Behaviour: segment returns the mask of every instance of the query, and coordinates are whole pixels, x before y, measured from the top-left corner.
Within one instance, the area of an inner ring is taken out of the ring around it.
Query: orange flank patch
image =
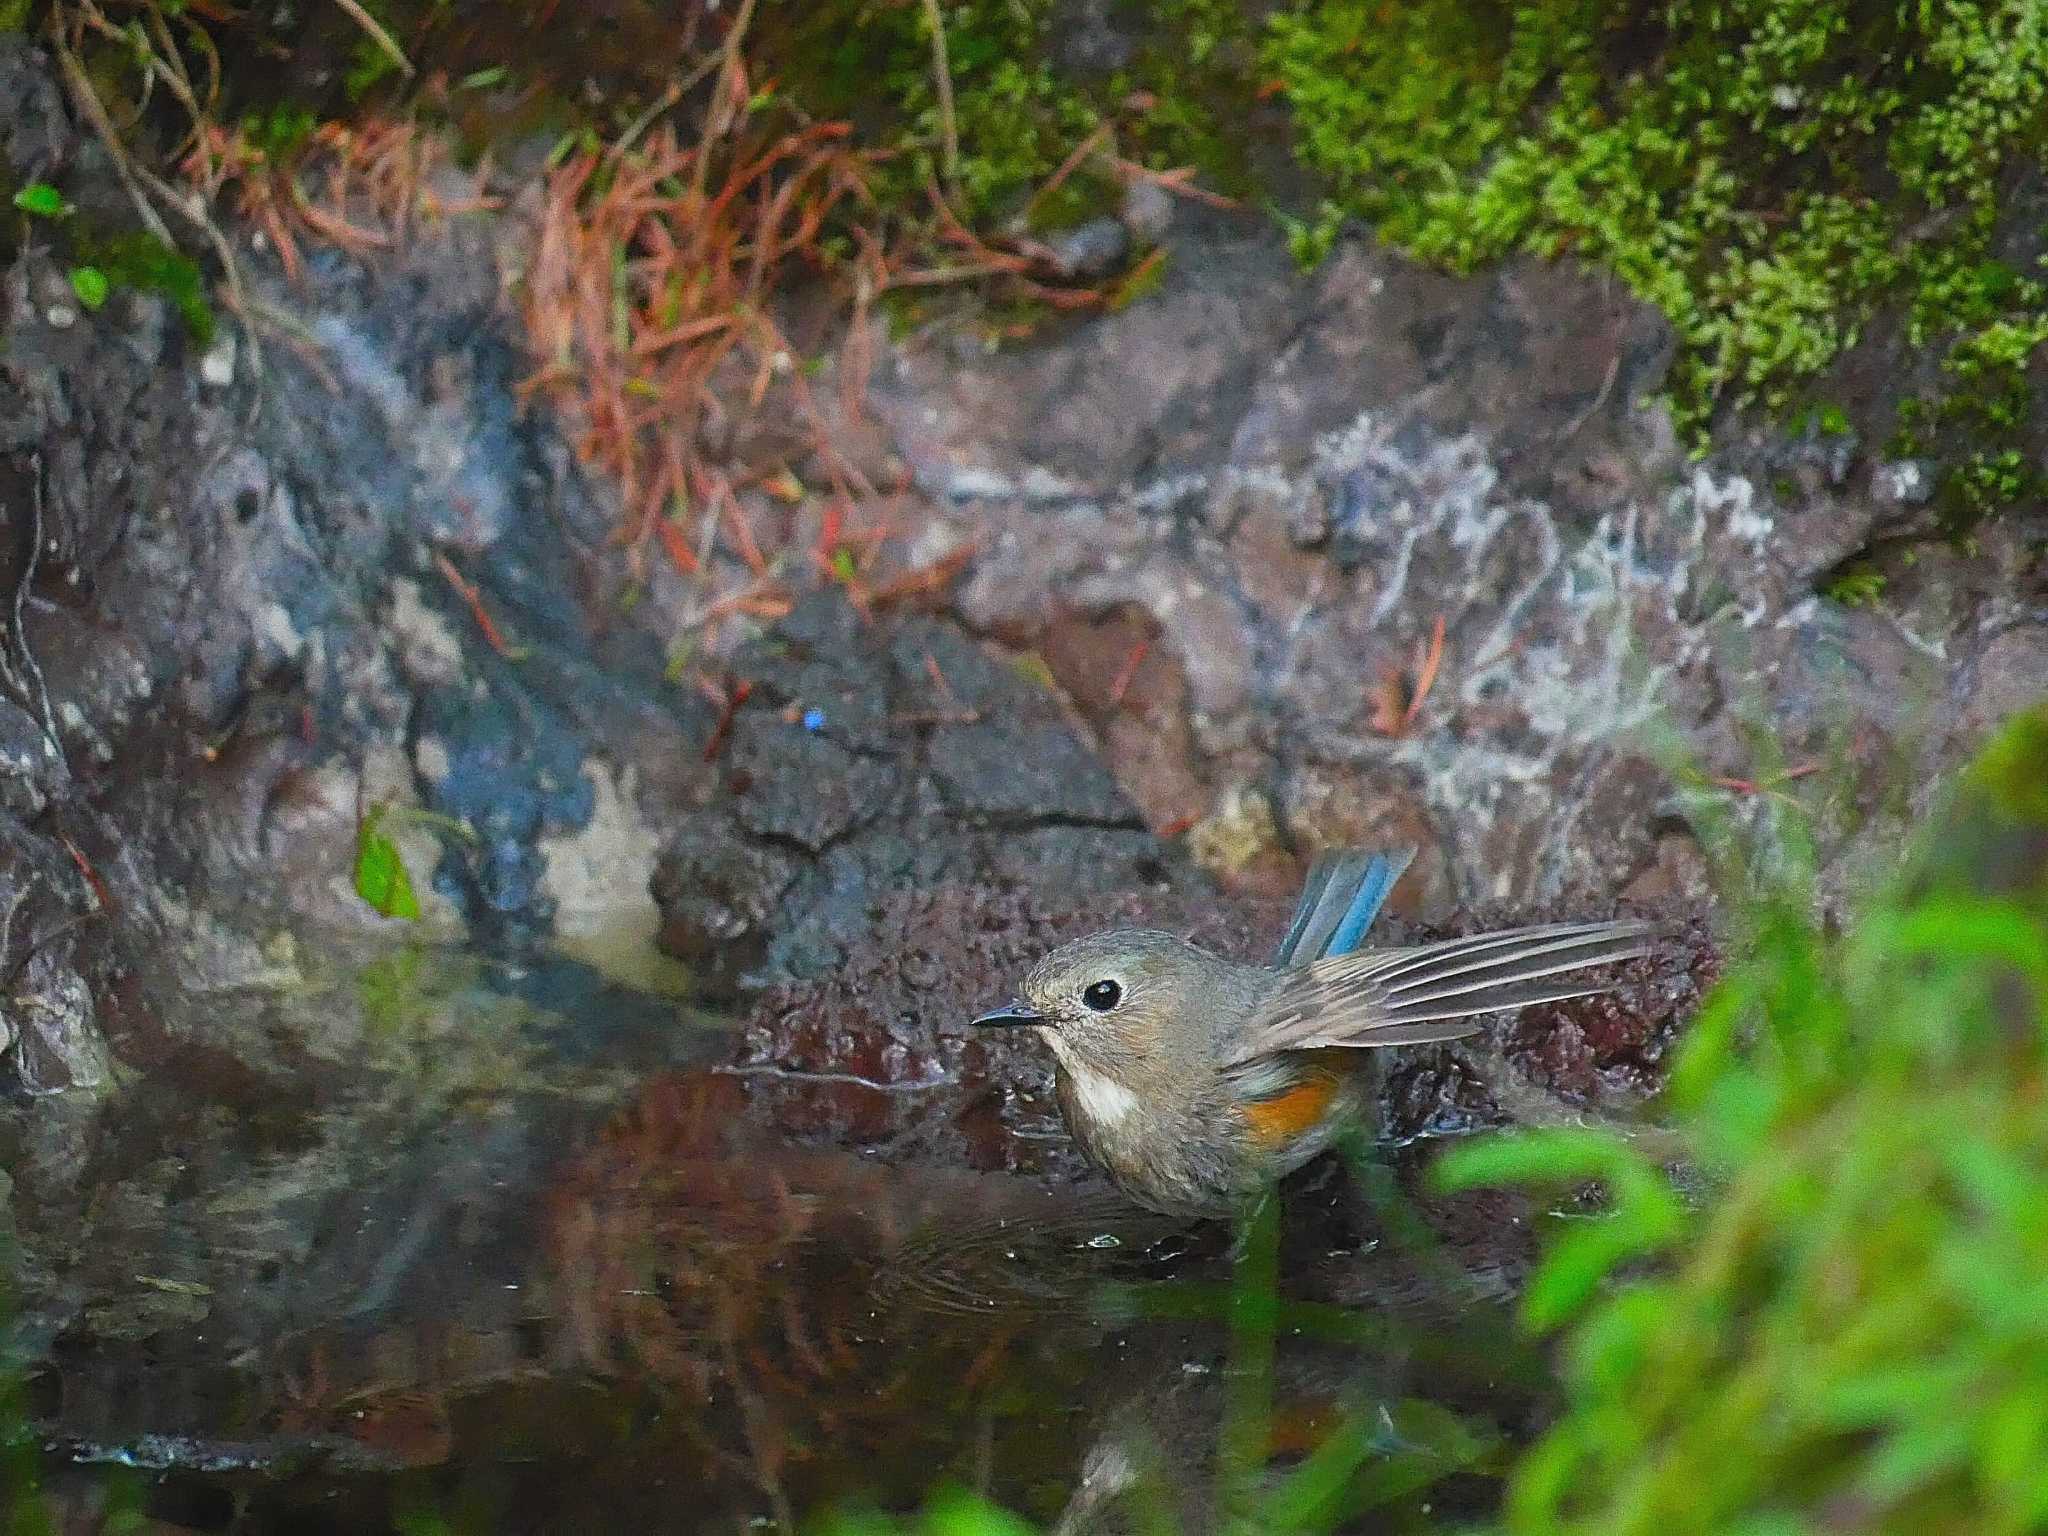
[[[1300,1082],[1276,1095],[1262,1100],[1248,1101],[1243,1106],[1243,1113],[1256,1139],[1269,1149],[1284,1147],[1318,1126],[1329,1111],[1341,1085],[1341,1077],[1334,1071],[1323,1068],[1310,1069]]]

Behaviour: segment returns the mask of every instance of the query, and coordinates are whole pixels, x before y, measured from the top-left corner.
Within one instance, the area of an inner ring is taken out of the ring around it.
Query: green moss
[[[1122,129],[1130,154],[1155,168],[1194,165],[1212,188],[1240,198],[1256,199],[1261,191],[1251,153],[1259,139],[1250,122],[1258,92],[1259,30],[1241,0],[1152,0],[1122,6],[1123,20],[1142,40],[1131,67],[1111,77],[1106,97],[1114,104],[1143,99],[1145,107],[1126,116]]]
[[[89,311],[101,308],[115,289],[124,288],[164,296],[178,311],[193,339],[203,347],[211,342],[217,321],[207,297],[204,274],[195,262],[146,232],[134,230],[109,234],[95,227],[53,184],[35,182],[14,190],[0,177],[0,199],[38,221],[38,237],[52,242],[55,253],[65,262],[76,297]],[[7,232],[0,232],[0,255],[12,256],[14,244]]]
[[[2040,151],[2048,96],[2048,16],[2029,0],[1948,0],[1912,5],[1853,0],[1732,0],[1711,6],[1676,0],[1637,10],[1582,0],[1513,4],[1442,0],[1392,7],[1352,0],[1311,0],[1272,18],[1264,55],[1295,109],[1300,158],[1330,181],[1334,212],[1360,217],[1411,254],[1461,270],[1520,251],[1604,264],[1669,317],[1681,342],[1668,393],[1677,422],[1699,443],[1722,408],[1789,408],[1802,386],[1857,342],[1880,312],[1906,312],[1918,342],[1952,338],[1952,380],[1951,426],[1976,412],[1993,433],[2026,405],[2003,385],[2038,345],[2046,306],[2038,283],[1990,261],[2001,177]],[[2033,489],[1997,455],[1968,473],[1975,510]],[[1988,392],[1962,364],[1981,350],[1998,357]],[[1333,211],[1295,235],[1305,255],[1326,241]]]
[[[1121,186],[1114,181],[1092,172],[1077,171],[1048,192],[1035,193],[1025,208],[1028,227],[1037,234],[1073,229],[1095,217],[1114,213],[1121,201]]]
[[[2048,332],[2048,313],[2033,308],[2044,303],[2041,284],[2022,281],[2011,286],[2009,303],[1997,308],[1958,308],[1973,322],[1952,340],[1942,358],[1939,387],[1902,402],[1890,447],[1897,456],[1933,455],[1943,463],[1936,504],[1946,525],[1957,533],[2011,504],[2048,495],[2048,477],[2038,468],[2027,441],[2037,396],[2029,375],[2032,359]]]
[[[286,161],[305,147],[318,127],[320,118],[304,104],[287,103],[245,114],[241,122],[241,133],[249,148],[268,158],[274,164]]]
[[[1298,218],[1281,210],[1274,210],[1285,236],[1290,254],[1299,265],[1305,268],[1314,268],[1326,258],[1343,232],[1345,217],[1342,207],[1335,202],[1324,200],[1311,218]]]
[[[1857,565],[1836,576],[1824,588],[1824,594],[1832,600],[1849,607],[1873,607],[1880,601],[1888,583],[1888,579],[1884,573],[1866,565]]]
[[[194,342],[203,347],[212,342],[217,320],[208,299],[204,274],[195,262],[144,231],[126,233],[90,244],[87,249],[111,283],[163,296],[177,310]]]
[[[1070,227],[1116,207],[1122,185],[1095,166],[1081,165],[1048,195],[1040,190],[1080,142],[1106,122],[1114,122],[1116,150],[1155,169],[1193,164],[1213,186],[1228,192],[1252,191],[1245,124],[1259,62],[1256,27],[1238,0],[1167,0],[1125,7],[1117,20],[1143,39],[1127,67],[1099,76],[1065,73],[1051,64],[1059,7],[1050,0],[955,0],[942,6],[958,148],[955,208],[969,224],[985,229],[1020,216],[1038,231]],[[926,186],[943,180],[943,130],[925,8],[895,0],[839,0],[825,5],[764,7],[757,28],[762,69],[778,77],[781,92],[811,115],[850,118],[868,143],[890,154],[873,176],[882,210],[912,214],[923,207]]]
[[[759,26],[761,66],[780,78],[782,92],[812,115],[851,118],[867,140],[891,155],[874,173],[876,195],[886,209],[921,209],[927,185],[944,183],[944,135],[927,14],[922,6],[882,0],[845,0],[766,13]],[[1016,213],[1099,119],[1095,107],[1077,86],[1058,77],[1046,62],[1052,7],[1046,0],[960,0],[942,7],[957,144],[956,212],[976,226]]]
[[[1994,739],[1970,772],[1970,791],[1982,797],[1997,828],[1998,840],[2006,843],[2019,828],[2038,836],[2048,831],[2048,708],[2037,708],[2017,718]],[[2044,913],[2048,913],[2048,889],[2039,897]],[[2048,868],[2039,871],[2044,881],[2048,881]]]

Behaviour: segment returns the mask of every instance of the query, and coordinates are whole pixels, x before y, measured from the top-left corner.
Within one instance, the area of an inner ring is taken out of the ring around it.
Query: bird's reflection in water
[[[1144,1276],[1176,1226],[1105,1191],[1051,1185],[1037,1177],[889,1166],[847,1151],[792,1149],[750,1132],[742,1087],[731,1078],[705,1072],[654,1083],[550,1191],[545,1222],[560,1364],[652,1382],[701,1406],[667,1421],[706,1469],[747,1478],[784,1520],[839,1492],[920,1495],[942,1475],[1015,1495],[1072,1467],[1080,1410],[1100,1396],[1089,1384],[1118,1350],[1117,1330],[1091,1312],[1090,1300],[1106,1280]]]

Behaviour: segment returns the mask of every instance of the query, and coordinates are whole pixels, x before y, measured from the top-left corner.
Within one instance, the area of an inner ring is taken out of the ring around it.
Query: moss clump
[[[1260,89],[1259,31],[1241,0],[1152,0],[1151,4],[1125,6],[1143,40],[1130,66],[1110,76],[1106,96],[1114,103],[1144,103],[1122,126],[1130,155],[1155,169],[1192,164],[1214,190],[1253,202],[1269,197],[1253,164],[1253,152],[1265,135],[1253,116]]]
[[[2041,342],[2048,339],[2048,313],[2032,309],[2044,301],[2043,285],[2026,280],[2009,285],[2015,297],[2010,306],[1967,326],[1949,345],[1940,367],[1946,388],[1902,402],[1891,448],[1901,456],[1936,455],[1948,463],[1940,485],[1940,510],[1950,528],[1963,529],[2005,506],[2048,496],[2048,481],[2025,443],[2036,393],[2028,373]]]
[[[1415,256],[1463,270],[1517,251],[1598,261],[1670,317],[1682,347],[1668,391],[1677,421],[1699,440],[1720,407],[1793,407],[1807,382],[1857,341],[1880,310],[1905,311],[1917,346],[1950,342],[1950,367],[1926,408],[1963,436],[1979,414],[1994,437],[2015,403],[2008,380],[2038,343],[2048,311],[2038,280],[1992,261],[2001,189],[2011,171],[2039,153],[2048,110],[2048,14],[2030,0],[1813,0],[1676,0],[1624,8],[1588,0],[1511,4],[1442,0],[1393,7],[1362,0],[1319,0],[1273,17],[1264,56],[1295,109],[1300,157],[1333,187],[1321,221],[1299,230],[1298,247],[1312,256],[1341,216],[1360,217]],[[1965,515],[2034,488],[1996,454],[1956,510]]]
[[[113,284],[163,296],[178,313],[194,342],[202,348],[210,344],[216,331],[216,317],[208,300],[203,272],[194,261],[145,232],[124,232],[86,245],[91,258]]]
[[[25,232],[31,223],[67,264],[73,291],[88,310],[101,308],[115,287],[163,296],[181,316],[191,337],[201,346],[211,343],[216,320],[206,296],[203,274],[197,264],[147,232],[127,231],[110,234],[95,227],[50,183],[35,183],[11,189],[0,176],[0,201],[21,212]],[[15,241],[0,230],[0,258],[11,260],[16,253]]]
[[[1250,191],[1244,117],[1255,87],[1258,32],[1239,0],[1164,0],[1142,7],[1127,4],[1119,18],[1140,41],[1127,65],[1096,76],[1060,69],[1053,62],[1060,8],[1050,0],[953,0],[941,5],[959,156],[955,185],[960,215],[973,226],[1021,216],[1038,229],[1068,226],[1113,207],[1119,185],[1097,166],[1082,164],[1049,195],[1039,192],[1076,146],[1105,123],[1114,123],[1119,152],[1156,168],[1192,164],[1223,191]],[[842,0],[838,3],[763,11],[763,67],[776,73],[791,100],[811,114],[848,117],[861,127],[863,140],[892,153],[875,180],[883,205],[913,205],[942,174],[943,133],[928,15],[922,5],[901,0]]]
[[[1884,573],[1867,564],[1860,563],[1844,571],[1828,582],[1824,590],[1827,597],[1847,607],[1874,607],[1880,602],[1888,584],[1888,578]]]
[[[865,141],[890,152],[871,183],[883,207],[921,208],[927,186],[946,184],[942,117],[928,14],[922,5],[898,0],[844,0],[836,4],[765,10],[759,26],[761,67],[777,76],[787,99],[805,113],[854,120]],[[1017,212],[1099,120],[1096,104],[1072,83],[1060,78],[1047,63],[1051,6],[1043,0],[959,0],[942,6],[958,161],[951,183],[959,215],[973,227]]]

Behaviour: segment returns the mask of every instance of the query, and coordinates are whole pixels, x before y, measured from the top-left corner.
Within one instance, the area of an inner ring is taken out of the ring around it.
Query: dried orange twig
[[[759,578],[744,587],[717,597],[686,618],[678,627],[678,633],[683,634],[712,625],[735,612],[767,619],[783,617],[794,604],[771,579]]]
[[[1421,660],[1414,689],[1403,716],[1402,727],[1404,732],[1412,726],[1437,677],[1445,648],[1446,624],[1444,616],[1439,614],[1434,621],[1431,639],[1426,653]]]
[[[469,606],[481,632],[495,651],[508,659],[519,660],[525,655],[524,649],[509,644],[485,608],[479,586],[465,579],[445,553],[437,551],[435,555],[436,564],[444,577]]]
[[[944,592],[973,559],[978,551],[973,543],[964,544],[932,561],[874,587],[857,586],[849,590],[850,598],[861,612],[874,612],[915,599],[935,597]]]
[[[114,911],[115,904],[111,894],[104,881],[85,854],[69,836],[59,833],[60,839],[82,876],[87,882],[102,912]]]
[[[1239,201],[1196,185],[1193,179],[1197,173],[1194,167],[1179,167],[1166,171],[1155,171],[1137,162],[1111,155],[1106,157],[1114,169],[1126,180],[1148,181],[1171,193],[1223,210],[1235,210],[1243,206]]]
[[[1076,146],[1043,185],[1035,191],[1027,206],[1027,215],[1055,191],[1091,156],[1101,149],[1113,131],[1112,124],[1105,122],[1100,124]]]
[[[663,516],[654,519],[654,526],[666,553],[679,572],[685,575],[695,575],[701,568],[701,562],[689,547],[677,522],[671,518]]]
[[[1411,730],[1438,675],[1445,647],[1446,625],[1444,617],[1440,614],[1434,622],[1430,642],[1425,646],[1418,646],[1412,689],[1398,667],[1388,667],[1374,691],[1372,712],[1367,723],[1377,734],[1397,738],[1405,735]]]
[[[1151,637],[1141,637],[1133,646],[1113,682],[1109,692],[1109,702],[1112,709],[1121,708],[1140,667],[1148,655],[1152,644]]]
[[[952,688],[932,653],[927,651],[924,657],[925,669],[940,697],[941,707],[935,710],[901,711],[891,714],[891,722],[898,725],[915,726],[974,724],[981,720],[981,711],[963,703]]]
[[[709,764],[719,757],[732,730],[737,713],[751,695],[754,685],[751,680],[737,679],[729,685],[713,730],[703,750],[703,760]]]
[[[339,215],[329,212],[309,202],[294,188],[294,209],[308,226],[337,246],[359,253],[369,250],[388,248],[392,242],[388,235],[351,224]]]
[[[626,507],[619,538],[632,549],[653,529],[680,569],[686,569],[678,529],[660,527],[673,505],[694,503],[757,576],[770,566],[727,471],[713,472],[699,445],[707,422],[724,420],[735,398],[758,410],[778,387],[785,389],[838,493],[862,485],[823,439],[823,426],[789,346],[770,316],[770,299],[792,261],[808,259],[834,206],[865,193],[847,123],[812,123],[765,141],[749,138],[727,101],[715,104],[703,138],[685,144],[671,124],[656,128],[632,152],[596,151],[570,158],[549,178],[538,241],[521,298],[539,364],[524,389],[551,397],[570,419],[580,456],[619,483]],[[730,55],[719,88],[723,100],[744,77],[743,67]],[[723,384],[741,369],[736,395]]]
[[[1728,776],[1711,776],[1706,780],[1709,784],[1738,794],[1751,795],[1767,792],[1820,771],[1822,764],[1816,761],[1809,761],[1762,781]]]

